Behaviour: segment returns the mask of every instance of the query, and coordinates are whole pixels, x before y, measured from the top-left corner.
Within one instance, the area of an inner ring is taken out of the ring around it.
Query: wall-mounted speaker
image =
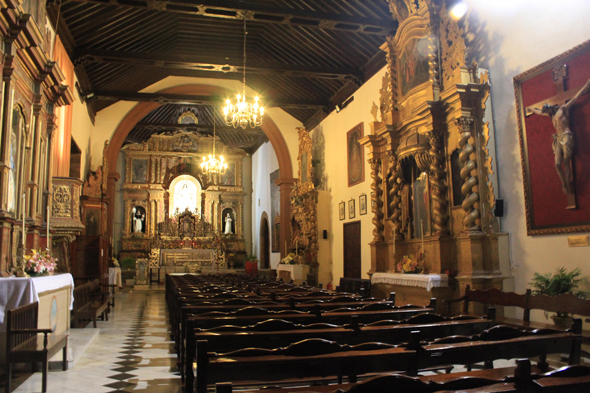
[[[494,213],[496,217],[503,217],[504,213],[504,203],[503,199],[498,199],[496,201]]]
[[[328,232],[327,230],[323,230],[323,239],[328,239]]]

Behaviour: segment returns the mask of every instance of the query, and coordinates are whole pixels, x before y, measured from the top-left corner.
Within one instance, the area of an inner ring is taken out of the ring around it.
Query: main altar
[[[215,268],[237,265],[243,262],[246,256],[243,226],[244,222],[244,192],[242,184],[242,159],[246,154],[243,150],[231,148],[219,141],[216,142],[217,148],[224,156],[228,164],[225,174],[208,176],[203,173],[199,164],[204,156],[210,154],[213,148],[213,137],[195,132],[177,131],[153,135],[145,142],[128,144],[123,149],[125,156],[124,182],[122,186],[124,222],[122,226],[120,259],[132,257],[138,261],[148,260],[150,268],[189,272],[210,271]]]

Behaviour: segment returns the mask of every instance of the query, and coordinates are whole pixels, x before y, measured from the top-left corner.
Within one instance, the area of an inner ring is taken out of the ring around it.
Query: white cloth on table
[[[445,274],[414,274],[392,273],[373,273],[371,280],[371,285],[382,283],[393,285],[411,286],[424,288],[428,291],[435,287],[448,287],[448,276]]]
[[[115,285],[119,288],[122,288],[122,277],[121,268],[119,267],[115,267],[113,268],[109,268],[109,284],[111,285]]]
[[[277,272],[280,271],[286,271],[290,272],[292,280],[307,280],[307,275],[309,272],[309,265],[299,264],[297,265],[279,264],[277,268]]]
[[[55,289],[70,286],[71,288],[71,297],[70,310],[72,310],[74,300],[73,296],[74,282],[71,274],[68,273],[64,274],[57,274],[52,276],[28,277],[6,278],[0,278],[0,331],[5,331],[4,325],[6,310],[13,309],[28,304],[39,301],[39,294]]]

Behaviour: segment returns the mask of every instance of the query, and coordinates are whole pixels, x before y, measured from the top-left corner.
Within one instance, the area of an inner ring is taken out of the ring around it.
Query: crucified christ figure
[[[590,79],[575,95],[572,99],[563,105],[555,105],[545,104],[542,109],[534,108],[530,108],[532,113],[550,117],[557,134],[552,134],[553,142],[553,149],[555,157],[555,167],[562,184],[562,189],[565,194],[574,194],[571,161],[573,156],[574,144],[574,139],[570,128],[569,111],[578,98],[590,90]]]

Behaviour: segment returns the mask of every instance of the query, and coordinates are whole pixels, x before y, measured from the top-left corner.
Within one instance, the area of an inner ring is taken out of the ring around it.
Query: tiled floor
[[[124,392],[175,393],[181,391],[180,377],[176,370],[176,357],[170,336],[166,305],[163,291],[137,291],[127,290],[117,296],[115,311],[110,314],[108,322],[99,322],[100,333],[99,337],[73,369],[66,371],[50,371],[48,378],[48,392],[65,393],[81,392],[90,393]],[[13,393],[41,392],[41,373],[29,374],[17,371],[13,376]]]

